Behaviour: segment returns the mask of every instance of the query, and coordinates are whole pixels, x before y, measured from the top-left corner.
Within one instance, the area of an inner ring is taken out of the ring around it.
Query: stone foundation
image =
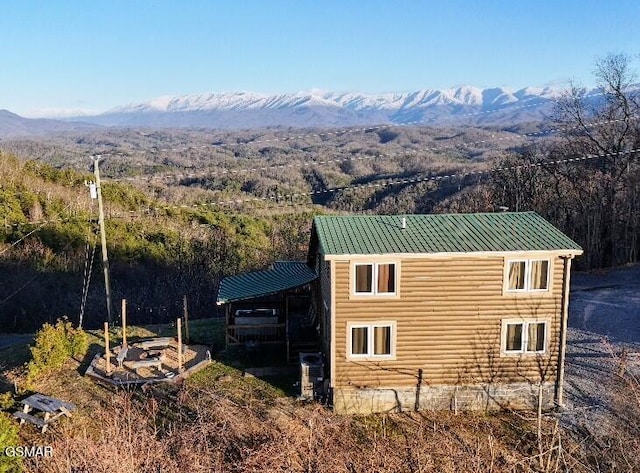
[[[424,386],[419,389],[409,387],[387,388],[333,389],[333,407],[337,413],[348,414],[361,414],[423,410],[499,410],[503,409],[536,410],[538,406],[539,385],[526,383],[453,386]],[[555,383],[544,383],[542,387],[542,409],[548,409],[554,406]]]

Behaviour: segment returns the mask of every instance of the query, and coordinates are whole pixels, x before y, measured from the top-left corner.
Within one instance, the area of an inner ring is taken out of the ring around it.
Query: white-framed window
[[[550,286],[551,262],[549,259],[523,259],[519,260],[507,260],[505,268],[505,288],[506,292],[543,292],[548,291]]]
[[[396,326],[395,322],[374,322],[372,323],[349,323],[347,328],[348,332],[348,341],[347,354],[349,358],[359,358],[390,359],[395,356],[395,348]]]
[[[383,263],[355,263],[353,266],[353,293],[356,295],[395,295],[397,292],[397,264],[392,262],[385,262]]]
[[[517,320],[503,320],[502,325],[502,352],[506,354],[541,354],[546,352],[547,348],[548,329],[549,325],[548,321],[544,320]]]

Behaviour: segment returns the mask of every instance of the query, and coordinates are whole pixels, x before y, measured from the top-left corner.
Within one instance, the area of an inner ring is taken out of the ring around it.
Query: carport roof
[[[224,278],[220,284],[217,300],[218,305],[276,294],[285,290],[292,289],[309,283],[316,279],[316,273],[304,262],[286,261],[284,262],[275,262],[270,269],[241,274]]]

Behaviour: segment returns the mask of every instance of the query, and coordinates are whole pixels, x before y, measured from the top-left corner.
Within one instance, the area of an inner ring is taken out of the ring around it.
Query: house
[[[313,301],[318,313],[320,336],[328,367],[328,378],[335,410],[346,414],[422,409],[454,409],[548,408],[562,401],[571,259],[583,253],[581,247],[536,213],[494,213],[388,216],[317,216],[313,222],[308,263],[319,277],[313,284]]]

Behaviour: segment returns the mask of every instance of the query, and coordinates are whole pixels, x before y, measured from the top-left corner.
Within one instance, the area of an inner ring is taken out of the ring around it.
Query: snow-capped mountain
[[[426,89],[415,92],[402,94],[368,94],[323,92],[315,91],[276,95],[268,95],[248,92],[218,93],[172,97],[162,97],[148,102],[118,107],[104,114],[144,112],[182,112],[187,111],[269,109],[298,108],[302,106],[323,106],[356,110],[380,109],[397,111],[405,108],[426,107],[441,105],[458,105],[480,107],[502,106],[520,101],[525,101],[533,99],[548,100],[557,96],[558,91],[550,88],[540,89],[527,88],[514,92],[501,88],[483,89],[467,86],[442,90]]]
[[[214,93],[159,97],[149,101],[121,106],[98,115],[60,116],[57,120],[27,119],[5,112],[0,114],[0,137],[38,135],[49,133],[83,129],[87,124],[119,127],[244,129],[274,127],[336,127],[369,126],[386,124],[440,126],[491,126],[512,127],[527,122],[545,121],[550,114],[555,100],[564,91],[552,88],[525,88],[518,90],[464,86],[444,90],[428,89],[405,93],[366,94],[362,93],[342,93],[318,90],[272,95],[250,92]],[[597,89],[589,91],[597,101],[600,95]],[[640,90],[640,85],[635,85],[633,90]]]
[[[251,92],[216,93],[170,97],[160,97],[150,101],[122,106],[93,117],[83,116],[81,120],[103,125],[162,127],[247,128],[275,126],[308,127],[341,126],[363,126],[387,123],[403,124],[416,123],[435,125],[443,121],[465,119],[461,124],[494,124],[517,123],[540,119],[549,112],[551,103],[560,93],[559,89],[545,88],[527,88],[514,91],[501,88],[483,89],[467,86],[442,90],[428,89],[405,93],[365,94],[361,93],[340,93],[315,90],[288,94],[270,95]]]

